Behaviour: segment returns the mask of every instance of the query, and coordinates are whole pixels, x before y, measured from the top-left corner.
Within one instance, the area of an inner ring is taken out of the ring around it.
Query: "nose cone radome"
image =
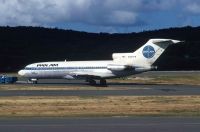
[[[23,70],[21,70],[17,73],[21,76],[24,76],[25,75],[25,71]]]

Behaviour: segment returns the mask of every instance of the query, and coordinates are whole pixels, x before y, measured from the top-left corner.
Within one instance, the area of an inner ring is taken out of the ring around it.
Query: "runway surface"
[[[200,95],[200,88],[199,86],[195,86],[177,85],[128,85],[126,86],[122,86],[126,88],[125,89],[115,90],[14,90],[2,91],[0,92],[0,96],[106,96],[110,95],[117,96],[130,96],[135,95],[139,96],[148,95]]]
[[[120,118],[112,117],[110,118],[10,118],[4,119],[0,118],[0,131],[5,132],[46,132],[59,132],[68,132],[66,131],[73,132],[123,132],[134,132],[132,131],[141,132],[199,132],[200,128],[200,118],[172,117],[130,117],[124,118],[126,117]]]
[[[98,86],[94,87],[94,90],[91,90],[91,87],[88,83],[80,80],[76,80],[54,79],[43,79],[38,81],[39,84],[35,85],[31,84],[27,84],[27,79],[23,78],[19,78],[18,87],[22,86],[23,87],[27,87],[27,90],[1,90],[0,92],[0,96],[110,96],[108,95],[115,96],[132,96],[139,95],[137,96],[154,95],[200,95],[200,86],[184,85],[172,85],[174,84],[169,85],[151,84],[145,83],[147,84],[139,83],[120,83],[108,82],[108,87],[102,88]],[[152,77],[165,75],[170,76],[179,76],[196,75],[200,75],[200,71],[151,71],[149,72],[148,72],[136,75],[138,77]],[[45,88],[45,87],[52,86],[57,87],[55,86],[70,87],[84,87],[77,90],[28,90],[29,86],[33,86]],[[87,88],[90,88],[90,90],[87,90]],[[115,88],[111,90],[109,88]]]
[[[94,132],[134,132],[132,131],[141,132],[199,132],[200,128],[200,117],[119,117],[97,118],[54,118],[56,117],[49,118],[45,118],[37,117],[35,118],[0,118],[0,131],[13,132],[45,132],[43,131],[53,132],[57,131],[62,132],[67,132],[65,131],[74,132]],[[178,95],[200,95],[200,86],[182,85],[161,85],[153,84],[131,83],[109,83],[109,86],[102,89],[99,87],[98,89],[88,90],[83,88],[92,87],[81,81],[52,80],[46,80],[41,80],[36,86],[48,87],[49,86],[79,87],[83,86],[85,87],[78,90],[0,90],[0,96],[4,97],[15,96],[110,96],[126,96],[165,95],[171,96]],[[147,72],[149,73],[140,74],[136,76],[142,77],[146,76],[165,75],[183,75],[200,74],[200,72]],[[15,84],[21,86],[35,86],[32,84],[25,84]],[[108,88],[115,88],[112,90]]]
[[[105,90],[101,90],[101,88],[98,90],[83,90],[85,89],[79,90],[9,90],[3,91],[5,90],[0,91],[0,96],[110,96],[135,96],[154,95],[170,95],[168,96],[177,95],[200,95],[200,86],[180,85],[145,85],[129,84],[123,85],[125,84],[118,85],[120,84],[112,84],[108,86],[110,87],[114,87],[115,89],[116,90],[106,90],[106,88],[103,89]],[[38,84],[41,86],[45,86],[47,84]],[[84,84],[76,84],[76,86],[78,85],[82,86]],[[69,85],[65,84],[67,88],[67,86]],[[118,87],[119,89],[118,91],[117,89]],[[122,86],[123,88],[123,89],[121,88]]]

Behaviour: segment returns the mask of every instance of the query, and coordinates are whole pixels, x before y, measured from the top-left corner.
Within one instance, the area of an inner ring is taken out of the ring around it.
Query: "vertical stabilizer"
[[[181,41],[169,39],[150,39],[147,43],[133,53],[135,57],[134,61],[133,59],[133,64],[136,66],[150,66],[156,61],[169,45],[178,43]]]

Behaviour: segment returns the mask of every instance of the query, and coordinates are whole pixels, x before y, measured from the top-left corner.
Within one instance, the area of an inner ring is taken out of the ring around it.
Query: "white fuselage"
[[[75,79],[84,79],[88,80],[95,79],[100,79],[103,85],[106,82],[103,80],[110,78],[114,78],[136,74],[143,72],[148,71],[152,69],[154,63],[169,45],[178,43],[181,41],[169,39],[150,39],[149,41],[133,53],[115,53],[111,56],[113,60],[106,61],[108,60],[102,61],[74,61],[52,62],[47,62],[30,64],[23,69],[19,71],[19,75],[26,77],[33,80],[33,79],[38,80],[36,79],[49,78],[54,78]]]
[[[91,78],[95,79],[106,78],[104,79],[110,78],[114,78],[119,77],[126,76],[143,72],[151,69],[147,68],[139,68],[131,67],[125,70],[121,68],[123,68],[123,67],[119,65],[116,66],[114,62],[112,60],[110,61],[71,61],[55,62],[51,62],[37,63],[31,64],[25,67],[25,69],[19,71],[19,74],[25,77],[30,78],[35,78],[39,79],[46,78],[55,78],[74,79],[84,79]],[[111,67],[111,68],[116,68],[113,71],[113,69],[109,69],[111,64]],[[115,67],[112,67],[113,64],[114,66]]]

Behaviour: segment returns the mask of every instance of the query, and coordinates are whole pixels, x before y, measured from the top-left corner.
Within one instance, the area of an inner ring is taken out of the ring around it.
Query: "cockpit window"
[[[25,70],[32,70],[34,68],[26,67],[25,66]]]

